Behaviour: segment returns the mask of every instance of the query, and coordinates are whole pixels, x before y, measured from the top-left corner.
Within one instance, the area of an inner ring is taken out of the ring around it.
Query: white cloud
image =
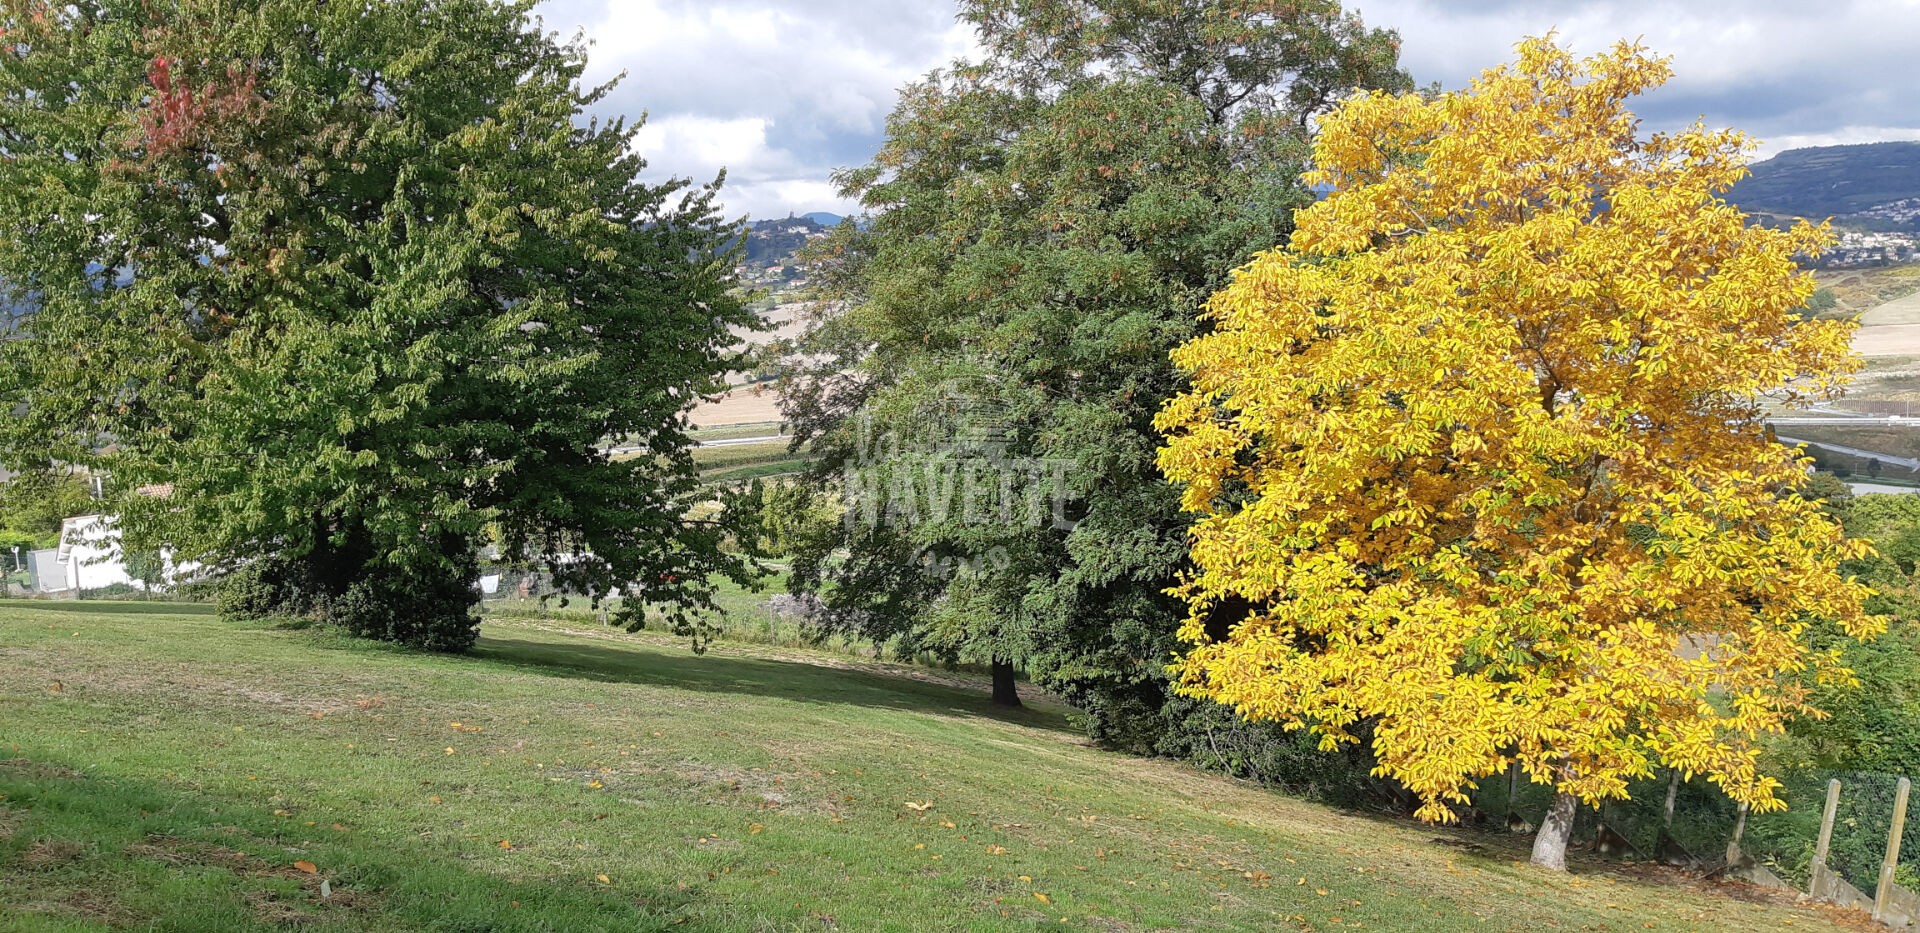
[[[592,42],[589,80],[600,81],[624,71],[630,76],[601,108],[608,113],[652,114],[639,144],[654,173],[705,181],[725,166],[730,180],[723,197],[730,212],[779,217],[793,211],[853,209],[831,191],[831,171],[864,162],[877,147],[900,86],[974,49],[971,32],[956,22],[956,0],[552,0],[540,9],[550,28],[569,33],[578,26]],[[1761,139],[1763,155],[1805,145],[1920,138],[1920,87],[1914,77],[1910,50],[1920,47],[1920,0],[1523,0],[1349,0],[1371,25],[1396,28],[1403,36],[1403,60],[1417,81],[1460,87],[1480,71],[1510,60],[1516,41],[1557,29],[1563,42],[1586,54],[1635,37],[1674,60],[1674,81],[1635,105],[1652,129],[1676,128],[1702,115],[1711,126],[1735,126]]]
[[[1792,0],[1691,0],[1683,4],[1650,0],[1359,0],[1358,7],[1370,23],[1398,29],[1404,39],[1403,59],[1417,81],[1459,87],[1483,70],[1512,59],[1512,46],[1525,37],[1555,32],[1562,43],[1582,53],[1595,53],[1620,40],[1641,40],[1651,51],[1671,57],[1675,75],[1668,85],[1635,104],[1652,128],[1676,128],[1702,116],[1710,126],[1733,126],[1761,139],[1766,154],[1819,141],[1831,144],[1917,137],[1903,128],[1920,126],[1920,86],[1913,77],[1911,54],[1920,43],[1920,0],[1836,0],[1817,4]]]
[[[725,167],[730,181],[722,196],[730,212],[772,217],[810,210],[852,211],[853,206],[836,196],[828,179],[833,169],[863,163],[877,146],[900,86],[968,51],[972,34],[957,24],[948,0],[905,0],[896,3],[824,2],[801,3],[776,0],[568,0],[541,9],[550,27],[568,31],[577,23],[591,41],[589,81],[604,81],[624,71],[628,77],[602,108],[611,112],[651,113],[637,144],[654,173],[706,180]]]
[[[767,144],[767,130],[770,120],[764,117],[718,118],[690,115],[675,115],[657,119],[650,118],[635,136],[634,148],[653,165],[710,165],[749,169],[757,166],[773,154]]]

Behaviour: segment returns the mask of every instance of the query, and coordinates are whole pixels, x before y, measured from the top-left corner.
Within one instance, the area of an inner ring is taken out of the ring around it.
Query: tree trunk
[[[997,705],[1011,707],[1018,707],[1022,705],[1017,693],[1014,667],[1011,661],[996,658],[991,661],[992,685],[992,702]]]
[[[1554,871],[1566,871],[1566,854],[1572,831],[1577,808],[1576,797],[1564,791],[1559,791],[1555,796],[1537,832],[1531,859],[1532,865]]]

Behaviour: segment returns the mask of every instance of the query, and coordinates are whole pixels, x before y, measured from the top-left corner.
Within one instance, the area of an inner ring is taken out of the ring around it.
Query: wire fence
[[[1910,417],[1916,415],[1916,405],[1910,400],[1898,400],[1847,398],[1835,402],[1832,407],[1846,411],[1850,411],[1869,415]]]
[[[1685,780],[1674,773],[1632,783],[1627,801],[1613,801],[1598,809],[1582,808],[1576,820],[1572,846],[1600,855],[1637,861],[1653,861],[1805,892],[1825,900],[1870,911],[1889,926],[1906,927],[1920,920],[1920,822],[1907,822],[1907,779],[1898,775],[1806,769],[1786,776],[1779,794],[1788,809],[1766,814],[1747,813],[1705,779]],[[1483,782],[1473,802],[1492,827],[1531,833],[1543,817],[1553,796],[1552,788],[1511,775]]]

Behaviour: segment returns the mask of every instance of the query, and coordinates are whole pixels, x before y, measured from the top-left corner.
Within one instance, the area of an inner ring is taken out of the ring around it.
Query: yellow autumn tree
[[[1882,626],[1861,608],[1866,591],[1835,568],[1865,551],[1804,497],[1805,461],[1768,437],[1767,405],[1797,406],[1836,395],[1855,366],[1848,323],[1797,319],[1814,286],[1795,259],[1827,242],[1825,228],[1762,229],[1718,197],[1745,173],[1746,137],[1702,128],[1643,137],[1626,100],[1668,78],[1668,63],[1632,45],[1578,60],[1548,38],[1521,43],[1517,63],[1487,72],[1458,94],[1356,96],[1321,125],[1310,182],[1332,192],[1301,215],[1289,246],[1257,256],[1209,305],[1215,328],[1174,353],[1193,385],[1161,412],[1162,468],[1197,514],[1180,689],[1233,706],[1245,717],[1314,729],[1329,749],[1356,740],[1355,725],[1371,720],[1378,771],[1422,796],[1422,819],[1450,822],[1477,779],[1517,766],[1558,792],[1535,842],[1535,863],[1560,869],[1576,806],[1625,796],[1628,783],[1662,765],[1708,778],[1757,811],[1779,809],[1778,782],[1758,772],[1756,740],[1796,716],[1814,716],[1806,683],[1849,679],[1836,654],[1809,647],[1808,626],[1825,621],[1867,638]]]

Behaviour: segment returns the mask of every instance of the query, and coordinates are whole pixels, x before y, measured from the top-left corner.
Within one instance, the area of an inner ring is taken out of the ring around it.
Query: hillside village
[[[806,270],[797,257],[802,248],[827,236],[831,225],[820,221],[829,220],[837,222],[837,218],[828,214],[809,214],[789,217],[783,220],[766,220],[752,221],[746,234],[742,259],[735,269],[744,287],[783,294],[790,290],[804,288],[807,283]]]
[[[1911,193],[1920,189],[1920,143],[1893,142],[1855,146],[1822,147],[1789,151],[1753,166],[1751,176],[1737,185],[1729,198],[1747,212],[1775,224],[1802,218],[1815,222],[1832,220],[1838,243],[1815,260],[1816,269],[1863,268],[1920,261],[1920,200]]]

